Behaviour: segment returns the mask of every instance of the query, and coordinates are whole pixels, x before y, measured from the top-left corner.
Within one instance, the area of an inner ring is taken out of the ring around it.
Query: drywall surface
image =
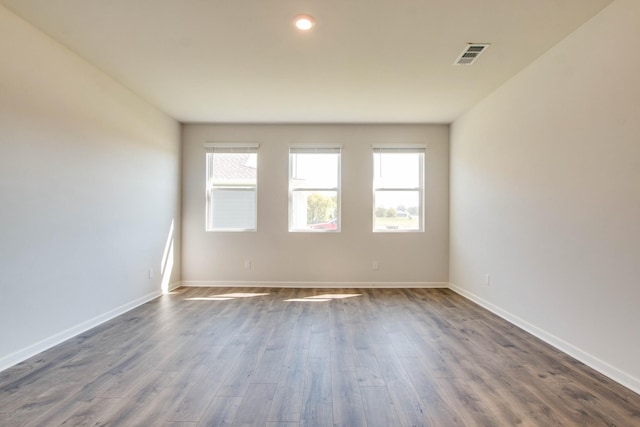
[[[166,285],[179,281],[179,237],[180,125],[139,98],[92,66],[4,8],[0,6],[0,59],[0,304],[0,370],[158,294],[164,281]],[[173,255],[164,253],[173,240]],[[168,237],[173,223],[173,235]]]
[[[448,125],[278,125],[190,124],[183,126],[183,240],[182,275],[184,284],[262,284],[291,286],[344,284],[349,283],[365,285],[434,284],[446,285],[448,277]],[[381,143],[426,143],[426,225],[423,233],[372,233],[372,145]],[[288,151],[290,143],[321,143],[342,144],[342,223],[340,233],[288,233]],[[258,215],[256,232],[205,232],[205,151],[203,145],[208,142],[251,142],[260,144],[258,155]],[[372,261],[379,261],[379,270],[372,270]],[[243,268],[246,259],[251,261],[251,269]]]
[[[640,342],[637,331],[640,320],[640,164],[640,57],[634,53],[640,51],[640,2],[633,0],[616,1],[451,125],[451,199],[450,278],[452,286],[515,319],[595,367],[631,387],[640,391]],[[486,286],[485,275],[491,275]]]

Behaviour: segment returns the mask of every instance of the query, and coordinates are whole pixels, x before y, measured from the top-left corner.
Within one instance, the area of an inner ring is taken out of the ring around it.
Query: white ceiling
[[[200,122],[449,123],[610,3],[612,0],[0,0],[6,7],[62,43],[180,122]],[[471,66],[451,65],[468,42],[491,43],[491,47]],[[294,29],[293,17],[301,12],[313,15],[318,23],[309,34]]]

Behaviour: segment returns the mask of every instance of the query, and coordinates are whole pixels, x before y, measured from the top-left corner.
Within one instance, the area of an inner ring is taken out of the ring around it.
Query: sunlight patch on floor
[[[306,297],[308,299],[341,299],[360,296],[363,294],[321,294],[321,295]]]
[[[212,297],[234,298],[247,298],[259,296],[266,296],[270,294],[268,293],[229,293],[227,294],[213,295]]]
[[[196,301],[222,301],[233,300],[239,298],[248,298],[260,296],[266,296],[270,293],[229,293],[225,294],[214,295],[205,297],[197,297],[185,298],[185,300]]]
[[[353,297],[361,296],[363,294],[320,294],[322,295],[308,296],[310,297],[288,299],[283,301],[290,302],[325,302],[330,301],[334,299],[343,299]]]

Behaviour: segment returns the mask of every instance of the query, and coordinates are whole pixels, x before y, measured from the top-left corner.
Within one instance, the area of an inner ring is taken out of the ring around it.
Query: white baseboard
[[[640,380],[599,359],[575,346],[557,337],[513,314],[496,306],[476,295],[460,287],[450,283],[449,288],[464,297],[474,302],[533,335],[565,353],[571,356],[604,375],[630,389],[636,393],[640,394]]]
[[[22,349],[1,358],[0,359],[0,371],[4,370],[53,347],[67,340],[101,324],[156,298],[161,295],[161,291],[155,291],[86,321],[51,336]],[[176,285],[173,289],[180,286],[179,282],[170,286]]]
[[[326,282],[282,281],[182,281],[181,285],[187,287],[254,287],[258,288],[262,287],[281,288],[448,288],[449,284],[446,282]]]

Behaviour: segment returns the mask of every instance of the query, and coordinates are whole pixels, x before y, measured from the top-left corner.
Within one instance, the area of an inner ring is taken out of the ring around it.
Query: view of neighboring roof
[[[213,156],[212,170],[214,179],[217,183],[224,182],[254,181],[256,179],[257,163],[257,155],[254,153],[218,153]]]

